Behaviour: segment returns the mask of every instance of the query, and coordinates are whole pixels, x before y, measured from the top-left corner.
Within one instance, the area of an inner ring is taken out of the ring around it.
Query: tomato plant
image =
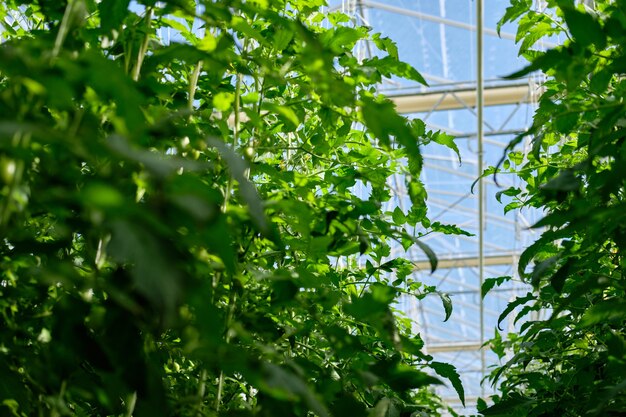
[[[546,216],[533,227],[545,229],[540,238],[523,252],[519,260],[519,275],[534,287],[534,291],[513,301],[502,315],[517,311],[517,320],[533,312],[543,312],[546,318],[534,317],[523,323],[519,334],[492,341],[504,362],[491,373],[490,380],[500,386],[494,406],[483,409],[482,414],[493,416],[568,416],[621,415],[625,413],[626,368],[624,247],[626,243],[623,218],[625,185],[624,121],[626,10],[623,3],[610,1],[578,2],[562,0],[548,2],[544,11],[533,10],[531,1],[513,0],[502,22],[518,20],[518,39],[522,42],[521,51],[532,63],[510,77],[519,77],[539,69],[548,75],[530,131],[510,144],[511,149],[527,135],[532,135],[533,151],[521,159],[519,151],[510,153],[508,167],[500,172],[519,176],[526,183],[524,188],[508,191],[516,200],[518,207],[544,210]],[[560,46],[546,51],[532,49],[541,37],[559,34],[566,40]],[[505,358],[505,348],[509,349],[510,355]]]
[[[433,291],[410,277],[414,266],[408,258],[390,258],[390,243],[421,246],[436,269],[436,257],[418,237],[428,231],[420,149],[428,134],[418,121],[410,123],[396,113],[392,102],[376,94],[376,84],[385,76],[398,75],[424,83],[420,73],[400,60],[393,41],[353,25],[343,13],[321,13],[324,1],[282,0],[229,1],[11,0],[0,4],[3,42],[0,46],[0,151],[2,166],[0,213],[0,411],[7,415],[216,415],[243,416],[438,415],[445,407],[429,388],[447,378],[463,399],[463,389],[455,369],[424,354],[421,336],[412,333],[393,307],[401,292],[424,298]],[[406,179],[413,207],[400,217],[381,208],[392,197],[388,179],[398,173]],[[359,61],[351,53],[356,43],[368,40],[378,49],[377,56]],[[449,297],[442,297],[449,316]]]

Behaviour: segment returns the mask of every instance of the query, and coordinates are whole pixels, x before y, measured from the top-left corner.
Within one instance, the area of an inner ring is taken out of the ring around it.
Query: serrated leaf
[[[506,281],[512,280],[510,276],[500,276],[502,277],[490,278],[485,279],[481,287],[481,297],[484,298],[489,291],[495,286],[499,286]]]
[[[443,224],[439,222],[432,222],[430,227],[433,231],[441,233],[448,235],[456,235],[475,236],[473,234],[453,225]]]
[[[397,59],[399,58],[397,45],[390,38],[386,37],[381,37],[380,34],[375,34],[372,39],[377,47],[383,51],[387,52],[392,58]]]
[[[496,27],[498,35],[500,35],[501,28],[505,23],[513,21],[528,11],[532,6],[532,0],[512,0],[510,5],[506,10],[504,15],[498,22]]]
[[[426,205],[427,194],[426,190],[422,181],[418,179],[408,175],[405,179],[408,191],[409,196],[411,203],[415,206],[419,206]]]
[[[392,218],[394,222],[398,225],[402,225],[406,222],[406,218],[400,207],[396,207],[392,213]]]
[[[428,86],[428,84],[421,74],[412,66],[391,56],[387,56],[382,59],[375,57],[364,61],[362,64],[375,68],[384,76],[390,78],[394,75],[410,80],[415,81],[423,85]]]
[[[433,134],[432,140],[437,143],[441,145],[445,146],[454,151],[458,158],[459,164],[461,164],[461,157],[459,149],[454,140],[454,137],[444,132],[438,132]]]
[[[448,379],[456,391],[463,406],[465,406],[465,402],[464,389],[459,375],[455,367],[451,364],[433,361],[429,365],[437,374]]]
[[[545,233],[537,240],[523,251],[519,258],[518,263],[518,272],[520,276],[526,276],[526,269],[531,260],[540,252],[545,248],[552,243],[555,238],[558,238],[558,236],[554,236],[554,233],[550,232]]]
[[[500,315],[497,322],[497,326],[501,331],[500,324],[515,308],[528,302],[536,299],[536,296],[529,292],[525,296],[521,297],[517,297],[514,301],[510,302],[505,309]]]

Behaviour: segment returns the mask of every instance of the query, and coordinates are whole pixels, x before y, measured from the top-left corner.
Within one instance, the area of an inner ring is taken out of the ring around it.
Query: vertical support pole
[[[483,34],[484,30],[483,13],[483,4],[484,0],[475,0],[476,4],[476,23],[477,65],[476,69],[477,87],[477,125],[478,161],[477,161],[479,180],[478,181],[478,210],[479,214],[478,225],[478,229],[479,282],[479,288],[480,342],[482,347],[485,339],[484,332],[485,328],[484,317],[484,303],[481,290],[484,280],[484,241],[485,217],[484,213],[485,207],[485,185],[482,178],[484,153],[483,146],[484,126],[483,121],[484,99],[483,60]],[[486,365],[485,354],[485,350],[481,348],[480,352],[481,358],[481,378],[484,378]],[[481,383],[481,396],[484,396],[484,389]]]

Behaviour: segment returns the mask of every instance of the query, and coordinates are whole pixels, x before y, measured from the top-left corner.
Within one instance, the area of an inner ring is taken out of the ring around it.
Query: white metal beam
[[[449,110],[475,107],[477,104],[477,94],[476,89],[465,89],[461,90],[452,90],[440,92],[432,92],[404,95],[388,96],[395,104],[398,112],[404,114],[426,112],[437,110]],[[527,83],[508,86],[490,87],[484,88],[484,106],[491,106],[508,104],[529,103],[533,95],[530,87]]]
[[[477,352],[481,348],[482,344],[479,340],[475,342],[454,342],[444,343],[430,344],[426,344],[426,349],[428,354],[435,353],[448,352],[471,351]]]
[[[449,269],[456,268],[477,267],[479,266],[479,257],[466,257],[464,258],[438,259],[438,269]],[[515,265],[519,255],[511,254],[504,254],[506,255],[484,256],[484,266]],[[413,263],[417,270],[426,270],[430,268],[430,264],[429,261],[418,261]]]

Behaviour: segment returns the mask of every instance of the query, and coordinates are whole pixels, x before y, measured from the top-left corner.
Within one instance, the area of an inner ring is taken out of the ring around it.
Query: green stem
[[[67,35],[69,31],[70,24],[70,20],[73,12],[74,5],[77,1],[71,0],[67,3],[62,19],[55,41],[52,53],[52,58],[56,57],[59,53]]]
[[[218,382],[218,389],[215,402],[215,408],[216,412],[219,412],[221,403],[221,398],[223,390],[224,379],[224,375],[223,370],[221,370],[219,375]]]
[[[188,104],[188,109],[191,113],[193,110],[193,104],[198,81],[200,72],[202,71],[203,61],[199,61],[194,68],[189,81],[189,88],[188,95],[189,99]]]
[[[144,59],[148,49],[148,45],[150,37],[150,30],[153,13],[153,7],[148,7],[146,15],[146,33],[143,41],[138,52],[137,61],[134,68],[132,77],[134,81],[138,81],[142,65]]]
[[[233,140],[233,149],[237,146],[239,139],[240,111],[240,100],[241,92],[242,74],[237,72],[237,78],[235,88],[234,113]],[[224,200],[222,207],[222,212],[225,213],[227,211],[229,199],[233,189],[234,184],[234,180],[231,174],[228,182],[225,193]],[[243,48],[244,52],[247,48],[247,40],[248,39],[244,40]]]
[[[2,201],[2,205],[0,207],[0,227],[3,227],[9,220],[11,213],[11,209],[10,205],[20,182],[21,182],[25,166],[24,161],[22,160],[14,160],[14,172],[10,182],[7,197]],[[30,140],[30,135],[29,133],[22,135],[22,132],[16,132],[12,141],[12,146],[16,148],[21,146],[26,147]]]
[[[232,321],[234,314],[236,303],[236,294],[231,280],[230,287],[230,291],[228,309],[228,313],[226,319],[226,328],[225,343],[228,344],[230,340],[230,335],[229,326]],[[223,370],[220,370],[218,381],[218,388],[216,396],[215,404],[215,408],[216,412],[219,412],[223,390],[224,381],[225,377]]]
[[[202,405],[206,390],[206,384],[207,372],[204,368],[201,372],[199,380],[199,384],[197,396],[198,396],[198,401],[195,414],[201,416],[202,414]]]
[[[127,406],[125,414],[125,417],[131,417],[133,414],[137,399],[137,392],[135,391],[128,397],[127,402]]]

